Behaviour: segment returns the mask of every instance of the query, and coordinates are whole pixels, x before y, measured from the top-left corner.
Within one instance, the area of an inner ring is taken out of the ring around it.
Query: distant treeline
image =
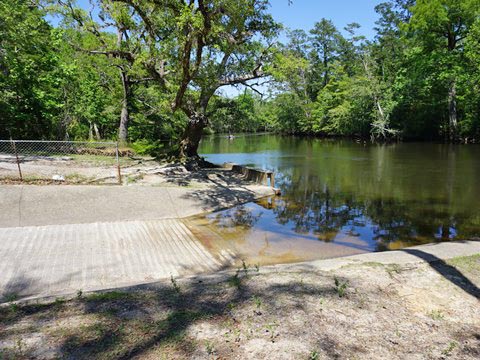
[[[391,0],[375,7],[378,16],[375,39],[368,40],[357,34],[360,26],[354,22],[341,31],[328,19],[320,19],[310,31],[286,30],[289,41],[284,45],[277,41],[281,28],[268,13],[268,0],[226,0],[220,5],[211,0],[184,9],[181,1],[166,0],[163,8],[154,1],[92,1],[98,8],[93,12],[79,8],[71,1],[45,1],[7,0],[0,3],[0,138],[39,139],[118,139],[130,142],[145,150],[173,141],[184,144],[188,153],[195,153],[198,131],[224,133],[269,131],[293,134],[332,136],[355,136],[379,140],[410,139],[457,141],[478,141],[480,137],[480,0]],[[235,98],[223,96],[220,87],[228,85],[240,86],[244,89]],[[258,82],[268,84],[255,87]]]

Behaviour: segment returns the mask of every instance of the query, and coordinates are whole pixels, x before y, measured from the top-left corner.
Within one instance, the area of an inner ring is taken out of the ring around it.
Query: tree
[[[62,105],[58,100],[60,98],[58,90],[59,81],[58,58],[55,51],[54,38],[54,33],[51,27],[43,18],[45,13],[30,2],[25,0],[0,1],[0,122],[0,138],[47,138],[55,135],[57,117]]]
[[[456,141],[458,130],[457,91],[458,78],[464,66],[463,45],[471,27],[480,14],[480,0],[419,0],[410,9],[412,14],[408,29],[424,51],[424,56],[438,57],[438,77],[446,84],[448,109],[448,137],[450,141]]]
[[[149,50],[143,64],[171,98],[171,108],[173,112],[181,109],[189,118],[178,150],[180,157],[196,157],[198,146],[203,130],[208,124],[207,108],[212,97],[218,89],[224,86],[253,86],[248,82],[266,75],[264,64],[268,58],[272,40],[278,31],[278,26],[267,12],[268,0],[227,0],[223,1],[205,0],[193,1],[153,0],[115,0],[128,5],[138,20],[137,25],[144,37]]]
[[[104,56],[110,60],[110,65],[118,68],[122,89],[122,95],[120,116],[118,128],[118,138],[120,142],[126,143],[128,139],[128,130],[133,99],[133,86],[143,81],[151,80],[142,76],[138,62],[140,61],[143,48],[142,39],[142,34],[137,27],[135,22],[132,18],[134,12],[127,5],[109,0],[89,0],[90,7],[88,11],[76,6],[74,0],[58,0],[59,7],[57,9],[64,17],[66,24],[71,26],[78,31],[73,34],[75,38],[69,40],[74,48],[87,54]],[[78,35],[84,35],[79,44]],[[86,37],[90,41],[83,41]]]
[[[312,36],[311,40],[312,46],[311,60],[313,64],[313,71],[321,81],[320,85],[313,81],[311,92],[312,92],[312,99],[316,98],[319,90],[328,84],[330,73],[329,75],[331,65],[338,55],[340,48],[341,35],[331,20],[321,19],[320,22],[315,23],[314,28],[309,32]]]

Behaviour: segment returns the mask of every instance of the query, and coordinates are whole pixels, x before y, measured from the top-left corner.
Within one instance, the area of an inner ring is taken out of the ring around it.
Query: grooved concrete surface
[[[8,298],[10,294],[23,298],[31,296],[56,295],[75,292],[79,290],[95,290],[151,282],[158,279],[218,270],[223,264],[211,255],[180,220],[172,219],[162,220],[44,226],[40,227],[6,228],[0,229],[0,298]]]
[[[188,186],[176,186],[172,185],[160,187],[146,186],[0,186],[0,303],[13,294],[19,298],[54,296],[78,291],[97,290],[144,283],[174,276],[195,274],[217,270],[232,260],[224,254],[211,255],[179,218],[251,201],[259,197],[273,195],[273,190],[268,187],[242,183],[238,181],[234,184],[213,183],[205,179],[204,183],[193,183]]]

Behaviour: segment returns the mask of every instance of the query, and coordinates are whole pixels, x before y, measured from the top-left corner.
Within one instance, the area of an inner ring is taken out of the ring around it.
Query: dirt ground
[[[85,185],[118,184],[118,168],[115,156],[83,155],[61,156],[20,156],[23,183],[20,179],[16,159],[13,155],[0,154],[0,184],[66,185],[79,184]],[[195,183],[196,177],[204,183],[205,171],[190,172],[181,164],[165,162],[160,162],[152,158],[137,156],[124,156],[119,159],[120,164],[121,178],[123,185],[130,185],[134,184],[143,185],[186,185],[182,182]]]
[[[480,355],[480,255],[430,263],[416,263],[400,265],[384,265],[373,262],[351,265],[333,271],[320,271],[308,263],[270,268],[246,265],[236,272],[188,279],[173,279],[169,282],[118,291],[92,294],[79,293],[73,299],[21,305],[13,301],[0,309],[0,358],[73,359],[445,359],[478,359]]]

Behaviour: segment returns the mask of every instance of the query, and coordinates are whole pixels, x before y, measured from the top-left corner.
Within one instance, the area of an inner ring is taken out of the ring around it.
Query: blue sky
[[[373,7],[387,0],[294,0],[290,6],[288,0],[270,0],[271,6],[271,12],[275,19],[291,29],[303,29],[307,31],[313,28],[314,23],[323,18],[331,19],[339,29],[343,29],[348,23],[355,22],[359,23],[362,27],[358,33],[372,39],[374,35],[373,29],[377,16]],[[88,0],[77,0],[77,3],[84,8],[88,9],[89,5]],[[50,19],[55,25],[57,21]]]
[[[373,27],[377,17],[373,7],[387,0],[293,0],[292,4],[288,6],[288,0],[271,0],[271,12],[275,19],[291,29],[303,29],[307,31],[313,28],[314,23],[323,18],[331,19],[339,29],[343,29],[348,23],[356,22],[363,26],[358,33],[372,39],[374,35]]]

